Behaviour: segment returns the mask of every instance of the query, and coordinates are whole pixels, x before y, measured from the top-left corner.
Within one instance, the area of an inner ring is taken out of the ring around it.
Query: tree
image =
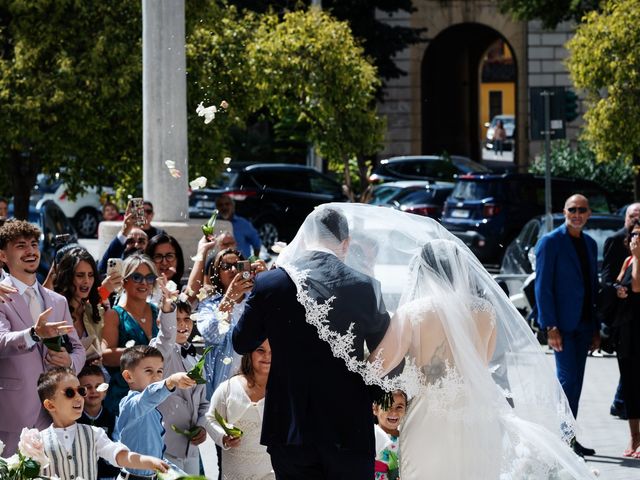
[[[562,21],[572,20],[576,22],[580,22],[585,14],[591,11],[598,9],[601,2],[600,0],[498,0],[499,7],[502,12],[511,14],[515,19],[526,21],[540,19],[545,28],[553,29]]]
[[[619,0],[606,3],[602,12],[592,12],[587,15],[574,36],[567,44],[570,54],[567,64],[572,79],[576,87],[586,91],[588,108],[584,115],[585,124],[583,137],[594,151],[598,161],[605,162],[621,157],[633,163],[635,175],[634,184],[635,199],[640,199],[640,77],[638,73],[640,69],[640,0]]]
[[[59,173],[69,186],[71,195],[86,186],[100,184],[108,174],[121,182],[140,177],[141,129],[141,81],[140,42],[141,20],[140,2],[119,2],[112,7],[110,2],[77,2],[69,0],[0,0],[0,104],[0,151],[8,171],[14,197],[15,216],[26,219],[28,208],[28,199],[38,172]]]
[[[250,55],[255,63],[256,75],[262,78],[255,86],[260,90],[270,112],[278,118],[295,118],[308,128],[309,140],[316,145],[321,155],[329,160],[331,168],[342,170],[347,188],[352,193],[349,160],[357,157],[363,163],[366,156],[375,152],[381,145],[384,123],[375,112],[375,93],[379,83],[375,68],[364,58],[362,49],[354,39],[347,24],[334,19],[326,13],[315,8],[308,11],[296,11],[285,14],[281,21],[276,14],[267,15],[257,31]]]

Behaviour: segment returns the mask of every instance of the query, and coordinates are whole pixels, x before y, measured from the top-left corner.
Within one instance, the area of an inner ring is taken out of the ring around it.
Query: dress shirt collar
[[[68,427],[62,428],[58,428],[52,425],[52,427],[57,437],[59,442],[67,451],[71,451],[74,439],[76,435],[77,429],[77,423],[76,423]]]
[[[29,287],[31,287],[35,289],[37,295],[39,295],[39,290],[37,287],[37,279],[32,285],[28,285],[19,280],[15,277],[13,275],[9,275],[12,282],[14,286],[18,291],[18,293],[22,296]]]

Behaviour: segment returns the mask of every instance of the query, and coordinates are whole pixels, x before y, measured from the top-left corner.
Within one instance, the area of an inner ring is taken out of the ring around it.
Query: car
[[[250,220],[258,231],[264,247],[269,248],[277,241],[287,241],[291,240],[306,217],[317,206],[324,203],[348,201],[343,191],[342,185],[330,177],[321,173],[310,167],[290,164],[261,164],[245,165],[241,164],[226,169],[222,176],[221,185],[214,188],[207,188],[192,191],[189,198],[189,217],[194,218],[209,218],[215,209],[215,199],[223,193],[235,200],[237,214]]]
[[[381,160],[379,165],[375,168],[369,178],[371,184],[402,180],[454,181],[457,176],[474,172],[485,173],[490,173],[491,169],[466,157],[453,155],[449,156],[441,156],[427,155],[425,156],[407,156],[393,157]]]
[[[446,201],[441,222],[446,228],[465,242],[483,263],[499,265],[505,248],[519,233],[528,220],[545,212],[545,182],[543,177],[530,174],[505,173],[503,174],[469,174],[459,178],[452,193]],[[582,193],[588,198],[593,212],[600,213],[611,213],[611,203],[607,192],[592,181],[563,178],[552,178],[552,210],[557,212],[562,210],[566,199],[574,193]]]
[[[43,174],[39,174],[30,198],[30,204],[35,205],[42,199],[53,200],[73,223],[80,237],[89,238],[96,237],[99,223],[102,219],[102,210],[101,193],[113,195],[115,191],[109,187],[89,187],[85,193],[79,195],[73,200],[69,197],[65,183],[57,175],[51,176]]]
[[[513,150],[514,136],[516,124],[514,115],[498,115],[493,117],[491,121],[484,124],[487,129],[485,144],[485,148],[488,150],[494,150],[494,144],[493,142],[495,129],[497,125],[498,121],[502,121],[506,134],[506,138],[503,147],[504,150]]]
[[[34,205],[29,205],[28,221],[36,225],[41,231],[41,235],[39,241],[39,246],[41,258],[37,273],[38,280],[42,283],[45,279],[54,260],[57,250],[64,244],[73,243],[77,243],[77,234],[74,227],[57,203],[51,200],[46,199],[42,199]],[[13,217],[13,204],[9,204],[9,217]]]
[[[391,182],[375,186],[372,191],[371,198],[367,203],[374,205],[386,206],[400,210],[409,213],[427,216],[438,220],[441,216],[444,202],[451,193],[454,185],[453,183],[445,182],[403,181]]]

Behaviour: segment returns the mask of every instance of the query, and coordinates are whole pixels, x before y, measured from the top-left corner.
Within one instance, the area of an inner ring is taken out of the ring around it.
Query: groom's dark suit
[[[306,321],[304,309],[297,299],[296,286],[284,270],[276,269],[258,275],[242,316],[233,333],[233,346],[239,354],[249,353],[268,338],[272,352],[272,362],[267,385],[261,443],[268,446],[277,479],[345,478],[369,480],[374,477],[373,468],[375,455],[371,395],[360,375],[348,371],[344,361],[334,357],[328,344],[319,338],[317,329]],[[310,269],[312,278],[307,281],[309,294],[335,295],[328,319],[332,329],[344,333],[353,322],[356,354],[361,360],[364,356],[364,341],[372,351],[382,338],[389,324],[389,317],[378,299],[375,280],[348,267],[335,256],[328,253],[313,251],[296,263],[297,269]]]

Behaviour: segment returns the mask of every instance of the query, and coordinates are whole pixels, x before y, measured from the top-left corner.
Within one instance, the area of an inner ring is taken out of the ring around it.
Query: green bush
[[[597,162],[595,154],[585,142],[578,142],[577,147],[573,149],[567,140],[557,140],[551,143],[551,176],[585,179],[595,181],[608,192],[618,207],[630,202],[633,197],[633,182],[634,174],[632,166],[621,157],[607,162]],[[529,167],[531,173],[544,176],[545,170],[544,155],[539,155]]]

